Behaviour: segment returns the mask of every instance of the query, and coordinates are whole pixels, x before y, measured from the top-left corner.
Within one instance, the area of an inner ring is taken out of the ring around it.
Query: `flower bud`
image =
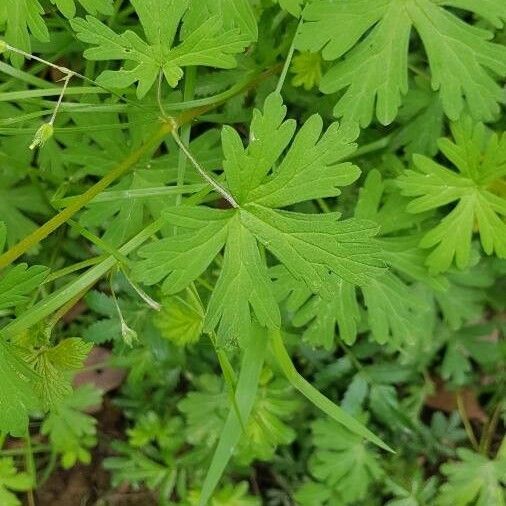
[[[0,54],[6,51],[7,51],[8,47],[7,43],[5,41],[1,40],[0,41]]]
[[[51,123],[43,123],[39,128],[35,134],[32,142],[29,147],[31,151],[38,147],[42,147],[47,141],[49,139],[53,136],[54,129]]]
[[[138,336],[135,330],[134,330],[128,326],[124,320],[122,320],[121,323],[121,331],[124,342],[130,347],[132,347],[134,343],[134,342],[138,341]]]

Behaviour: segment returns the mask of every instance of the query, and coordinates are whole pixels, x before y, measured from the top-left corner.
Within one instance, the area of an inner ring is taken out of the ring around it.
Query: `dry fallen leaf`
[[[435,392],[431,395],[427,396],[424,403],[431,408],[440,410],[446,412],[451,412],[458,409],[457,402],[457,395],[459,391],[461,394],[465,410],[467,414],[468,418],[476,420],[482,423],[487,422],[487,416],[481,407],[474,391],[468,388],[464,388],[457,391],[450,391],[446,389],[446,386],[440,378],[436,378],[434,381]]]
[[[96,346],[90,352],[84,364],[85,370],[75,375],[73,383],[76,388],[86,384],[90,384],[106,393],[119,387],[122,383],[126,373],[124,369],[109,366],[108,363],[111,353],[108,349],[102,347]],[[93,406],[86,411],[93,413],[100,410],[102,406]]]

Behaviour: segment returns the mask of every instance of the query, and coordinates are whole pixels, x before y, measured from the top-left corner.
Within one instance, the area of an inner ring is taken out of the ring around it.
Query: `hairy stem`
[[[233,196],[213,178],[205,171],[194,157],[190,151],[184,144],[178,134],[176,128],[173,128],[171,133],[175,141],[181,150],[196,169],[203,179],[213,187],[224,199],[228,201],[233,208],[239,208],[239,204],[235,200]]]
[[[184,101],[191,100],[194,98],[195,87],[196,83],[196,67],[191,67],[186,70],[183,97]],[[176,184],[178,188],[181,188],[184,184],[186,169],[186,161],[187,159],[183,151],[180,151],[178,161],[178,171]],[[185,146],[189,146],[191,131],[191,123],[182,126],[181,131],[181,140]],[[182,199],[182,194],[176,194],[176,206],[180,206]]]
[[[220,100],[182,112],[176,117],[175,121],[163,122],[157,132],[140,147],[131,153],[127,157],[112,168],[110,172],[81,195],[66,208],[45,223],[0,256],[0,269],[5,268],[60,227],[98,195],[135,165],[144,154],[157,147],[167,135],[171,134],[175,125],[183,125],[208,112],[231,97],[225,92]],[[272,68],[256,76],[252,79],[234,90],[234,95],[255,86],[278,69]]]

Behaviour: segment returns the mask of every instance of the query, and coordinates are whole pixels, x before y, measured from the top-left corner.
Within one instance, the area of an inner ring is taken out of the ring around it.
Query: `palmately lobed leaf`
[[[464,118],[461,122],[452,124],[452,132],[454,140],[441,139],[439,145],[442,152],[455,166],[458,171],[450,169],[422,155],[416,155],[413,160],[417,170],[408,170],[397,179],[403,195],[413,198],[407,207],[408,212],[418,213],[439,208],[451,203],[454,207],[442,219],[440,223],[426,233],[419,244],[426,249],[435,247],[426,261],[434,273],[443,272],[450,267],[454,259],[458,268],[463,269],[469,265],[471,250],[471,242],[476,229],[479,233],[482,246],[486,254],[496,253],[500,258],[506,258],[506,225],[504,221],[506,214],[506,199],[495,189],[495,185],[506,172],[506,136],[488,133],[482,123],[474,124],[470,118]]]
[[[460,506],[474,505],[479,506],[486,506],[490,505],[501,506],[505,505],[504,490],[506,483],[506,458],[500,451],[494,460],[465,448],[459,448],[457,452],[460,460],[444,464],[441,469],[447,478],[447,482],[443,484],[436,499],[437,506],[452,506],[456,504]]]
[[[204,327],[208,331],[218,327],[220,338],[225,341],[237,339],[251,327],[251,310],[261,325],[271,328],[280,328],[280,316],[273,289],[259,244],[272,253],[296,279],[302,280],[314,293],[327,289],[326,281],[330,272],[352,284],[363,285],[383,272],[383,263],[379,257],[379,249],[372,239],[379,229],[373,221],[353,219],[340,220],[340,213],[306,214],[277,208],[320,197],[337,196],[340,192],[339,187],[349,185],[358,178],[360,171],[355,165],[342,161],[356,149],[354,141],[358,133],[356,126],[332,124],[324,133],[321,117],[312,116],[294,137],[295,123],[291,120],[285,121],[286,109],[279,94],[274,93],[267,97],[263,111],[254,111],[248,146],[244,147],[238,133],[228,126],[223,131],[224,165],[227,187],[240,208],[229,210],[222,210],[205,207],[170,207],[163,212],[167,222],[181,229],[179,236],[156,241],[138,250],[143,259],[134,266],[133,274],[136,279],[151,284],[164,280],[162,288],[165,293],[177,293],[202,274],[225,246],[225,254],[222,269],[209,303]]]
[[[183,75],[183,68],[190,66],[205,66],[228,69],[236,65],[236,55],[242,52],[257,36],[253,13],[249,4],[243,0],[221,0],[212,4],[203,3],[199,0],[131,0],[144,32],[146,41],[132,31],[127,30],[119,34],[93,16],[72,19],[71,24],[79,39],[96,47],[85,50],[84,54],[87,59],[104,61],[115,60],[126,61],[128,65],[118,70],[106,70],[98,78],[98,82],[104,86],[114,88],[125,88],[137,82],[137,98],[143,98],[152,87],[159,75],[163,74],[170,87],[176,87]],[[176,34],[181,23],[180,40],[176,41]],[[224,11],[227,15],[221,16]]]
[[[36,290],[45,279],[49,273],[49,269],[44,266],[34,266],[28,267],[27,264],[18,264],[0,274],[0,309],[15,307],[28,301],[31,293]]]
[[[383,471],[379,464],[378,457],[374,449],[368,448],[361,438],[349,432],[341,426],[330,420],[318,420],[312,424],[313,438],[315,449],[310,461],[309,468],[315,479],[324,484],[340,498],[340,503],[344,505],[353,504],[367,497],[368,490],[373,484],[381,479]]]
[[[409,88],[408,73],[408,58],[413,28],[417,31],[422,41],[430,69],[432,90],[438,91],[444,111],[450,119],[456,120],[466,108],[476,120],[492,120],[500,113],[500,106],[506,99],[504,91],[497,82],[496,76],[504,77],[506,73],[506,47],[490,41],[493,35],[490,31],[469,24],[445,7],[456,7],[488,19],[497,27],[501,27],[506,19],[506,10],[500,0],[493,0],[485,3],[481,0],[438,2],[431,0],[377,0],[372,3],[366,0],[314,0],[304,10],[302,16],[305,21],[297,33],[296,46],[299,50],[315,52],[321,50],[324,59],[336,61],[322,79],[320,87],[324,93],[343,92],[334,109],[336,116],[356,121],[364,128],[370,124],[375,115],[382,124],[389,124],[394,120]]]
[[[26,363],[23,359],[18,348],[5,343],[0,338],[0,369],[2,372],[2,387],[0,390],[0,430],[5,433],[9,433],[14,436],[20,437],[25,435],[28,429],[29,413],[33,410],[40,409],[41,404],[35,392],[35,385],[40,378]]]
[[[66,338],[54,346],[44,346],[40,348],[24,349],[19,352],[26,362],[38,376],[39,380],[34,385],[34,389],[42,404],[44,410],[54,409],[68,396],[72,394],[72,387],[71,382],[72,374],[81,368],[92,346],[79,338]]]
[[[315,295],[298,276],[279,266],[271,268],[277,300],[286,302],[293,326],[305,328],[303,338],[312,344],[332,349],[337,338],[350,346],[357,339],[359,323],[366,323],[375,341],[397,348],[414,341],[420,330],[415,315],[426,307],[412,286],[412,281],[421,281],[438,290],[443,290],[448,287],[441,278],[430,276],[424,264],[426,257],[418,248],[419,237],[411,235],[411,227],[396,220],[396,224],[392,226],[390,212],[394,213],[394,220],[399,214],[399,193],[388,193],[380,172],[374,169],[369,172],[361,189],[355,211],[355,217],[377,224],[379,231],[379,238],[371,238],[381,249],[381,257],[391,270],[381,276],[371,277],[367,283],[362,283],[334,274],[323,279],[324,289]],[[360,291],[366,311],[363,319],[358,299]],[[332,219],[332,212],[324,215]]]

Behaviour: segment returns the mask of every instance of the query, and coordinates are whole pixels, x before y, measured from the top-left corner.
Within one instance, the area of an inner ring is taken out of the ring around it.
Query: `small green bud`
[[[8,47],[7,43],[5,41],[1,40],[0,41],[0,54],[6,51],[7,51]]]
[[[38,147],[42,147],[47,141],[49,139],[53,136],[54,129],[51,123],[43,123],[39,128],[35,134],[32,142],[29,147],[31,151]]]
[[[135,330],[134,330],[128,326],[124,320],[122,320],[121,323],[121,331],[124,342],[130,347],[132,347],[134,343],[134,342],[138,341],[138,336]]]

